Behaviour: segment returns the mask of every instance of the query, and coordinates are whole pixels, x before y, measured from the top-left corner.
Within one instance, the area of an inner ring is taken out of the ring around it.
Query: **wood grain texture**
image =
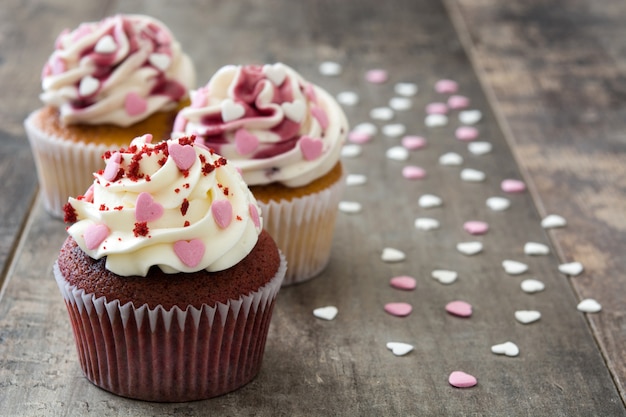
[[[519,163],[533,187],[539,211],[542,215],[557,213],[568,219],[568,227],[553,231],[551,235],[562,262],[580,261],[585,267],[585,273],[570,280],[579,298],[596,298],[603,306],[602,314],[588,317],[594,333],[621,392],[622,398],[626,400],[626,315],[624,309],[624,289],[626,285],[626,263],[623,258],[626,241],[626,123],[626,86],[626,4],[619,2],[560,1],[547,3],[539,1],[505,3],[487,0],[480,2],[457,0],[447,2],[487,89],[492,93],[494,107],[499,109]]]
[[[485,199],[498,194],[501,179],[524,177],[504,135],[442,4],[430,1],[361,2],[261,0],[174,3],[163,1],[77,4],[67,1],[29,3],[32,12],[14,15],[13,27],[35,27],[36,42],[54,38],[60,29],[117,12],[142,12],[164,20],[197,64],[199,84],[204,84],[215,70],[225,64],[284,61],[334,94],[348,89],[359,92],[360,105],[345,108],[352,125],[369,120],[369,109],[386,104],[393,95],[394,82],[415,81],[421,87],[410,111],[398,112],[393,122],[405,123],[408,133],[426,136],[429,147],[412,153],[405,163],[384,158],[385,151],[400,141],[380,134],[363,148],[362,156],[344,161],[349,172],[368,175],[368,184],[346,189],[345,200],[361,202],[364,211],[350,215],[340,212],[331,262],[326,271],[311,282],[280,290],[262,369],[256,379],[238,391],[208,401],[180,404],[145,403],[116,397],[91,385],[81,374],[65,309],[50,270],[65,235],[63,223],[49,219],[36,200],[25,226],[0,299],[0,407],[3,416],[45,416],[254,415],[260,416],[449,415],[531,416],[626,415],[626,411],[584,315],[575,311],[578,296],[566,278],[556,271],[562,246],[559,235],[546,233],[538,224],[545,207],[535,205],[529,193],[509,196],[513,206],[503,213],[486,210]],[[492,153],[478,157],[467,152],[467,145],[453,138],[457,114],[451,113],[449,126],[434,129],[424,126],[424,107],[442,97],[431,88],[441,77],[457,80],[474,107],[485,114],[478,126],[482,138],[494,144]],[[14,124],[39,102],[37,75],[52,42],[37,45],[38,54],[19,55],[20,44],[7,42],[8,56],[15,56],[34,80],[22,84],[28,98],[20,111],[12,108]],[[437,157],[452,150],[464,156],[464,167],[480,169],[488,175],[483,183],[465,183],[459,179],[459,167],[441,167]],[[462,370],[478,377],[478,387],[465,390],[453,389],[446,380],[453,370]],[[474,305],[474,317],[464,320],[445,314],[444,304],[459,298]],[[393,317],[382,311],[385,302],[409,301],[415,310],[408,318]],[[500,265],[505,258],[528,262],[531,273],[521,277],[507,276]],[[418,278],[418,289],[404,293],[388,286],[390,277],[407,274]],[[518,358],[495,357],[488,348],[511,339],[522,349]],[[482,254],[470,258],[455,251],[456,242],[480,239],[486,248]],[[444,268],[460,271],[459,281],[448,287],[429,278],[432,270]],[[492,227],[486,236],[471,237],[461,229],[466,220],[486,220]],[[547,283],[545,292],[529,296],[519,289],[520,280],[531,275]],[[552,256],[524,257],[522,246],[529,240],[551,245]],[[519,309],[537,309],[543,313],[540,322],[525,326],[514,321],[513,312]],[[318,74],[317,65],[326,60],[341,62],[344,70],[340,77],[327,78]],[[380,86],[364,82],[363,75],[370,68],[387,68],[390,81]],[[409,254],[405,262],[391,264],[380,261],[381,250],[389,245]],[[405,164],[419,165],[429,173],[423,181],[407,181],[399,174]],[[412,343],[416,349],[405,357],[394,357],[384,345],[391,340]],[[426,192],[442,196],[444,207],[427,210],[417,206],[417,198]],[[327,305],[337,305],[340,314],[331,322],[314,319],[312,309]],[[430,232],[414,230],[415,217],[434,217],[441,221],[441,229]],[[582,145],[577,142],[567,148],[572,152]],[[18,2],[5,6],[18,10]]]

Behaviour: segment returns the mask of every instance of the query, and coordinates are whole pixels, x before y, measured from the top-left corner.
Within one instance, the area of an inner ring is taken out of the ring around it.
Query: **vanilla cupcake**
[[[130,138],[150,133],[158,140],[169,139],[174,118],[178,110],[189,103],[188,92],[195,83],[195,71],[191,61],[163,23],[148,16],[136,15],[116,15],[97,22],[84,23],[74,30],[61,32],[55,43],[55,48],[43,68],[41,99],[45,106],[30,114],[25,121],[25,128],[35,158],[45,209],[56,217],[63,217],[62,208],[69,197],[83,193],[93,179],[92,175],[101,165],[101,156],[104,151],[127,145]]]
[[[348,125],[344,112],[329,93],[304,79],[290,67],[278,63],[271,65],[226,66],[219,70],[205,86],[192,92],[192,104],[179,112],[174,125],[174,135],[195,135],[199,142],[221,154],[240,169],[243,177],[255,196],[263,213],[266,229],[274,238],[289,262],[289,269],[283,285],[302,282],[319,274],[329,262],[338,204],[342,196],[344,172],[340,160],[341,149],[345,141]]]
[[[54,274],[68,309],[81,367],[87,379],[99,387],[121,396],[152,401],[180,402],[210,398],[239,388],[254,378],[260,369],[274,304],[286,270],[286,263],[271,236],[262,230],[263,221],[254,198],[235,167],[222,157],[185,137],[152,145],[149,134],[133,141],[130,147],[105,154],[106,168],[95,174],[95,180],[85,195],[70,199],[65,208],[65,220],[72,224],[54,267]]]

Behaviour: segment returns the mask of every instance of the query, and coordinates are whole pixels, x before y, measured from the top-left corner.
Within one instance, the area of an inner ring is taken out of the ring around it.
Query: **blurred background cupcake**
[[[195,70],[191,61],[163,23],[150,17],[141,15],[116,15],[97,22],[84,23],[72,31],[66,30],[60,34],[55,43],[55,49],[45,64],[42,73],[42,93],[40,97],[44,106],[30,114],[24,124],[35,159],[44,205],[47,211],[57,217],[63,217],[62,208],[69,196],[81,195],[93,181],[92,173],[102,166],[101,156],[104,151],[128,145],[129,139],[150,132],[157,141],[169,138],[174,118],[178,110],[188,103],[189,88],[195,85]]]
[[[223,158],[186,137],[152,144],[148,134],[133,141],[130,147],[105,154],[106,169],[95,175],[95,180],[85,195],[70,199],[65,208],[69,236],[63,246],[54,267],[54,274],[69,312],[81,367],[87,378],[97,386],[121,396],[152,401],[178,402],[210,398],[237,389],[252,380],[260,370],[273,309],[286,269],[286,264],[271,236],[263,229],[263,221],[254,198],[235,167]]]
[[[348,129],[346,116],[334,98],[321,88],[305,80],[293,69],[281,63],[262,65],[225,66],[216,73],[205,86],[193,91],[191,105],[181,110],[176,118],[173,135],[195,135],[198,141],[224,156],[240,169],[244,179],[259,202],[265,221],[265,226],[287,258],[289,265],[284,285],[305,281],[319,274],[329,261],[337,212],[343,189],[343,172],[340,155]]]

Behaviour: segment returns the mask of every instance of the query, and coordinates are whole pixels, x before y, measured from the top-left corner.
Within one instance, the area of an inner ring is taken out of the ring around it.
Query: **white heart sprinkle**
[[[387,121],[392,119],[394,116],[394,112],[391,108],[385,107],[379,107],[372,109],[370,112],[370,116],[372,119],[379,120]]]
[[[341,201],[338,206],[340,211],[352,214],[361,212],[362,208],[362,206],[360,203],[352,201]]]
[[[472,125],[478,122],[482,119],[482,114],[480,110],[466,110],[459,112],[459,120],[462,124],[471,125]]]
[[[394,138],[398,137],[402,135],[406,132],[406,128],[404,124],[397,123],[395,124],[389,124],[382,127],[382,132],[385,136],[389,137]]]
[[[402,111],[410,109],[412,106],[412,101],[410,98],[404,97],[394,97],[390,99],[389,103],[389,107],[397,111]]]
[[[541,222],[541,226],[546,229],[553,228],[563,227],[566,226],[567,222],[566,221],[563,217],[558,215],[553,214],[545,217]]]
[[[401,356],[405,355],[410,352],[414,349],[414,346],[406,343],[396,342],[388,342],[386,345],[387,348],[392,351],[392,353],[396,356]]]
[[[81,79],[79,86],[79,95],[83,97],[89,96],[97,91],[100,85],[99,80],[89,75],[87,75]]]
[[[545,289],[545,284],[542,282],[538,280],[534,279],[527,279],[523,281],[522,281],[520,285],[522,290],[525,292],[530,294],[542,291]]]
[[[536,321],[540,319],[542,314],[538,311],[532,310],[520,310],[515,312],[515,319],[519,322],[524,324],[528,324]]]
[[[442,284],[451,284],[456,281],[458,277],[458,273],[456,271],[448,270],[433,270],[431,273],[432,278],[436,280]]]
[[[418,92],[418,88],[417,84],[413,83],[403,82],[399,82],[401,83],[397,83],[394,87],[394,91],[398,94],[404,96],[413,96]]]
[[[356,144],[348,144],[343,146],[341,152],[341,156],[344,157],[350,158],[359,156],[362,152],[362,149],[360,145]]]
[[[469,152],[475,155],[483,155],[488,153],[491,152],[492,148],[492,144],[488,142],[482,141],[478,141],[476,142],[471,142],[468,144],[468,148]]]
[[[349,174],[346,178],[346,185],[351,186],[362,185],[366,183],[368,178],[364,175],[358,174]]]
[[[559,265],[558,269],[562,273],[567,275],[576,276],[583,272],[584,268],[582,264],[579,262],[570,262],[572,263],[567,263]]]
[[[441,198],[435,195],[431,194],[425,194],[421,196],[420,197],[418,201],[418,205],[423,208],[430,208],[442,206],[443,202]]]
[[[600,303],[598,303],[595,299],[591,299],[590,298],[582,300],[577,306],[577,309],[582,312],[589,313],[596,313],[602,310],[602,307]]]
[[[440,114],[431,114],[427,115],[424,122],[427,127],[439,127],[444,126],[448,124],[448,118],[446,115]]]
[[[115,41],[111,35],[106,35],[99,39],[94,48],[94,52],[105,54],[113,53],[117,49],[117,45]]]
[[[366,134],[372,136],[376,135],[378,131],[378,129],[376,125],[372,123],[368,122],[362,122],[364,123],[357,124],[353,129],[353,131]]]
[[[228,122],[239,119],[245,115],[245,108],[241,104],[235,103],[232,99],[228,98],[221,102],[221,112],[222,118],[224,122]]]
[[[517,275],[525,273],[528,269],[528,265],[524,263],[512,260],[502,260],[502,266],[507,274],[513,275]]]
[[[486,204],[491,210],[498,211],[502,211],[508,209],[510,206],[510,200],[506,198],[502,197],[491,197],[486,200]]]
[[[337,316],[338,312],[338,311],[337,307],[333,306],[325,306],[327,307],[322,307],[314,309],[313,311],[313,315],[318,318],[326,320],[332,320]]]
[[[548,246],[544,244],[535,242],[527,242],[524,246],[524,253],[528,255],[546,255],[550,253],[550,250]]]
[[[460,155],[451,151],[440,156],[438,161],[440,165],[449,166],[458,166],[462,164],[463,162],[463,157]]]
[[[281,106],[287,118],[299,124],[304,118],[306,110],[306,105],[304,101],[299,99],[297,99],[292,102],[282,102]]]
[[[477,170],[469,168],[467,168],[462,170],[460,174],[460,178],[464,181],[469,182],[481,182],[485,180],[486,176],[484,172]]]
[[[348,106],[353,106],[359,103],[359,97],[357,93],[350,91],[345,91],[338,94],[337,95],[337,101],[342,104]]]
[[[326,62],[322,62],[319,66],[319,71],[322,75],[329,76],[335,76],[341,74],[342,70],[342,66],[338,63],[330,61],[324,61]]]
[[[430,218],[417,218],[414,224],[416,229],[428,231],[437,229],[441,226],[438,220]]]
[[[409,157],[409,151],[405,148],[401,146],[395,146],[388,149],[387,149],[386,153],[386,157],[389,159],[399,161],[406,161]]]
[[[483,250],[483,246],[481,242],[477,241],[472,241],[468,242],[461,242],[456,245],[457,250],[461,253],[469,256],[474,255],[479,253]]]
[[[171,61],[171,59],[167,54],[157,53],[154,53],[150,54],[149,59],[150,64],[161,71],[165,71],[170,65]]]
[[[382,253],[381,258],[384,262],[398,262],[402,261],[406,259],[406,255],[401,251],[397,249],[386,247],[388,248],[384,248]]]
[[[519,355],[519,349],[517,345],[512,342],[508,341],[501,344],[493,345],[490,350],[495,354],[504,355],[510,357],[514,357]]]
[[[286,68],[283,64],[279,63],[273,64],[267,64],[263,66],[263,72],[268,79],[277,86],[282,85],[286,77],[287,73]]]

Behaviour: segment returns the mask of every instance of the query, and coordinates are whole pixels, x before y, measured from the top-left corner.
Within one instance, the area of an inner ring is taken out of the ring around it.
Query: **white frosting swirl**
[[[155,112],[173,110],[182,98],[187,97],[189,89],[195,85],[195,69],[189,57],[181,51],[181,47],[164,24],[156,19],[141,15],[116,15],[97,22],[84,23],[71,32],[67,30],[60,34],[55,45],[55,49],[44,66],[42,77],[43,93],[39,96],[44,103],[59,108],[61,122],[65,124],[101,124],[108,123],[120,126],[128,126],[144,119]]]
[[[306,81],[293,69],[281,63],[261,66],[225,66],[216,73],[205,86],[192,92],[192,104],[180,111],[175,122],[173,135],[196,135],[205,145],[214,149],[240,168],[245,181],[250,185],[259,185],[278,182],[290,187],[298,187],[307,184],[329,172],[338,162],[348,129],[346,116],[333,97],[321,88]]]
[[[150,144],[151,134],[134,140],[129,148],[105,153],[106,169],[95,174],[94,184],[82,197],[70,198],[65,208],[67,222],[76,222],[68,228],[68,232],[89,256],[98,260],[106,255],[106,269],[123,276],[137,275],[146,276],[150,267],[155,265],[167,273],[223,270],[236,264],[252,250],[262,229],[262,222],[256,202],[237,169],[223,158],[186,137],[157,144]]]

